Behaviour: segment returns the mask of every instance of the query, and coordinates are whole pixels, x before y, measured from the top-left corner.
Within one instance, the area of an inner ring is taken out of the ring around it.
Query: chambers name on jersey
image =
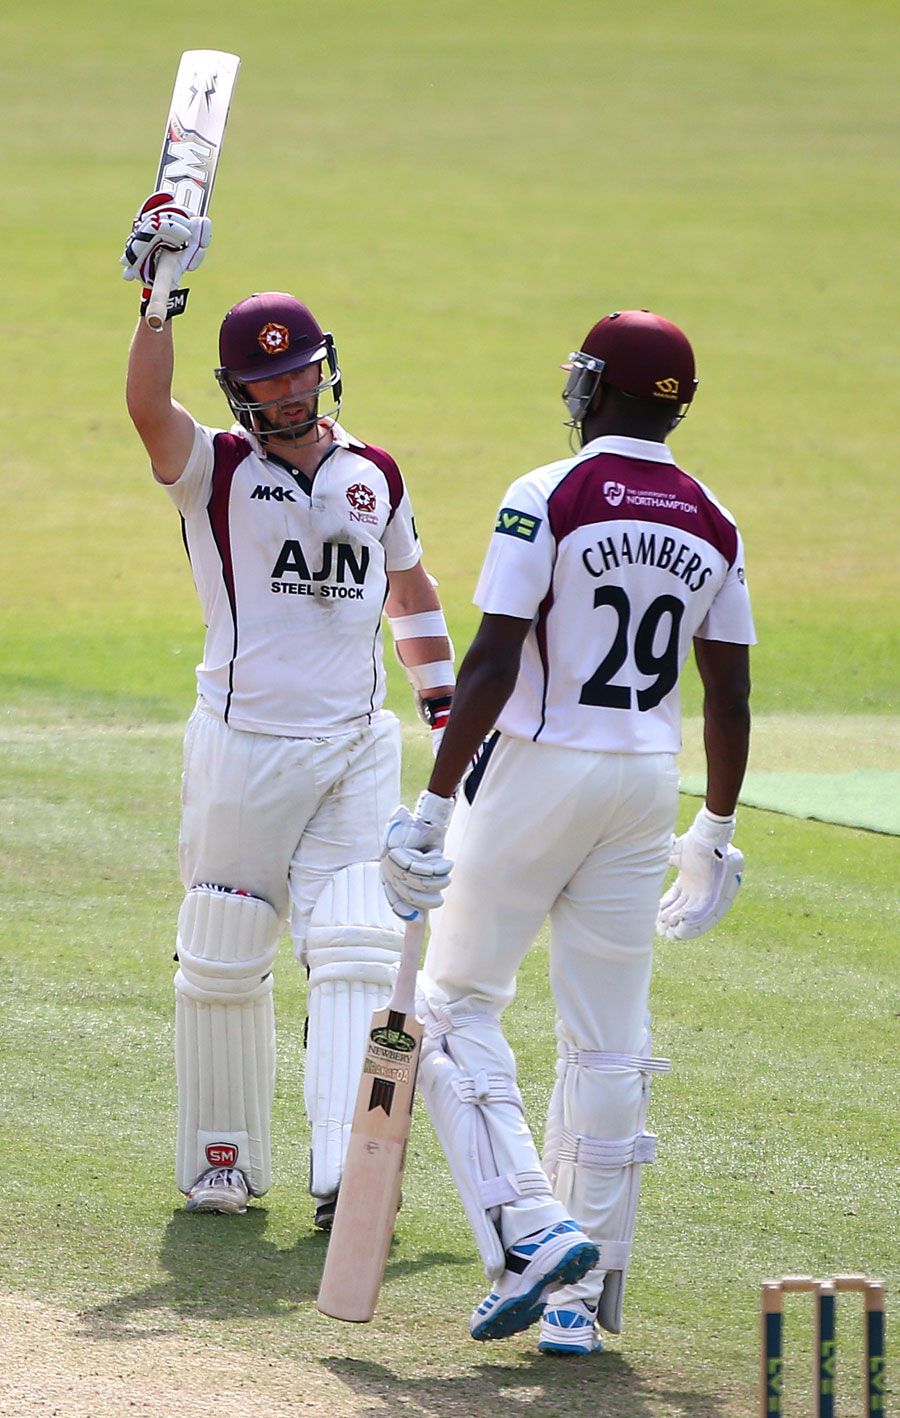
[[[385,694],[381,624],[389,572],[411,569],[421,557],[408,494],[396,463],[385,451],[359,442],[333,423],[334,442],[311,482],[274,457],[267,457],[257,439],[237,424],[228,433],[197,426],[189,462],[178,481],[167,488],[182,517],[185,544],[207,629],[203,660],[197,668],[198,690],[212,709],[235,728],[291,736],[314,736],[344,731],[365,723],[382,708]]]
[[[576,456],[535,470],[514,482],[505,494],[474,598],[481,611],[531,620],[516,686],[496,725],[504,734],[567,746],[613,752],[678,752],[681,742],[678,678],[694,637],[744,644],[755,643],[741,539],[732,517],[703,485],[676,465],[667,444],[604,436],[587,444]]]

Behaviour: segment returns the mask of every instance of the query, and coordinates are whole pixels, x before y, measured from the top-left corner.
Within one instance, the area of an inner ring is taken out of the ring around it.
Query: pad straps
[[[579,1050],[568,1047],[565,1052],[566,1061],[571,1064],[591,1069],[599,1069],[617,1067],[633,1069],[642,1073],[665,1073],[671,1071],[671,1059],[657,1058],[622,1053]]]

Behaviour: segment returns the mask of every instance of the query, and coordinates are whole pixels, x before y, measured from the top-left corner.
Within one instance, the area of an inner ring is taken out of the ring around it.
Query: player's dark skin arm
[[[454,794],[484,738],[493,728],[497,718],[515,686],[524,641],[532,622],[521,618],[486,614],[461,666],[450,715],[428,785],[430,791],[447,799]]]
[[[695,638],[694,643],[695,658],[704,688],[704,740],[707,762],[707,782],[706,805],[711,813],[729,817],[735,810],[748,759],[750,727],[749,697],[750,693],[749,652],[748,646]]]

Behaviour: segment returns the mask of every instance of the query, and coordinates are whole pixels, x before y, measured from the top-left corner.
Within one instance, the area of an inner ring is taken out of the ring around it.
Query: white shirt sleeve
[[[196,423],[194,441],[186,466],[176,482],[164,485],[166,490],[181,513],[185,516],[206,506],[210,498],[215,457],[213,431]]]
[[[744,545],[738,533],[736,555],[726,577],[695,634],[699,638],[730,643],[752,645],[757,642],[745,572]]]
[[[510,616],[530,620],[534,618],[550,586],[556,554],[556,545],[549,526],[546,500],[539,490],[526,479],[520,479],[509,488],[500,507],[474,596],[474,602],[484,613]]]
[[[409,494],[404,483],[404,491],[393,517],[386,528],[382,541],[385,552],[385,563],[387,572],[409,570],[421,560],[422,550],[417,533]]]

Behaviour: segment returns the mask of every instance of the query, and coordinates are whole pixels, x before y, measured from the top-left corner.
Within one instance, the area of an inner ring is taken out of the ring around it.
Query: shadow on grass
[[[320,1232],[301,1234],[293,1246],[283,1249],[266,1239],[267,1210],[254,1206],[240,1219],[212,1214],[190,1215],[179,1208],[166,1225],[159,1258],[168,1278],[158,1284],[117,1296],[81,1312],[82,1335],[99,1340],[148,1338],[173,1332],[172,1314],[182,1320],[209,1322],[283,1317],[316,1298],[328,1237]],[[445,1253],[427,1253],[416,1259],[388,1264],[387,1279],[462,1261]]]
[[[488,1350],[498,1356],[464,1372],[442,1377],[405,1378],[382,1364],[335,1356],[321,1360],[322,1365],[353,1392],[362,1405],[353,1409],[355,1418],[384,1418],[385,1413],[421,1418],[510,1418],[521,1413],[530,1418],[634,1418],[659,1418],[660,1414],[691,1418],[723,1418],[735,1412],[706,1394],[686,1389],[634,1369],[621,1353],[609,1352],[579,1359],[555,1359],[535,1353],[517,1356],[515,1363],[504,1361],[495,1345]]]
[[[448,1355],[445,1371],[410,1377],[384,1364],[333,1352],[319,1359],[307,1355],[354,1394],[354,1418],[383,1418],[386,1411],[405,1418],[504,1418],[520,1413],[540,1418],[658,1418],[662,1414],[690,1418],[727,1418],[735,1412],[704,1393],[687,1389],[679,1379],[635,1369],[624,1354],[614,1351],[584,1359],[555,1359],[494,1345],[470,1347],[480,1362]],[[205,1326],[245,1320],[280,1320],[315,1301],[328,1238],[320,1232],[302,1233],[291,1247],[281,1248],[266,1238],[268,1213],[255,1206],[242,1218],[174,1212],[163,1233],[159,1260],[167,1278],[156,1284],[118,1295],[80,1312],[80,1336],[97,1341],[147,1340],[177,1332],[186,1321]],[[427,1287],[428,1273],[438,1267],[469,1264],[468,1260],[441,1251],[389,1262],[385,1282],[419,1276]]]

